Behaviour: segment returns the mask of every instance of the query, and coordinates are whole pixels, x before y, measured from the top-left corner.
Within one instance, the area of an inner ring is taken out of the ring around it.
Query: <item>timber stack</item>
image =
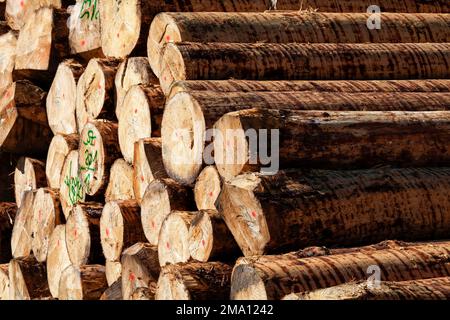
[[[242,0],[142,1],[0,0],[0,261],[0,299],[150,300],[267,299],[306,300],[317,299],[448,299],[450,295],[450,7],[449,1],[379,0],[376,8],[367,0],[340,1],[312,0],[246,1]]]

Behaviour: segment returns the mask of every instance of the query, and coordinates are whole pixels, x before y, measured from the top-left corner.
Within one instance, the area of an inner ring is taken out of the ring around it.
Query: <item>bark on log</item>
[[[148,186],[153,180],[157,179],[168,178],[162,159],[161,142],[161,138],[147,138],[145,139],[141,139],[135,142],[134,146],[133,169],[134,169],[133,180],[134,193],[137,200],[140,204]]]
[[[171,211],[183,211],[194,210],[194,206],[193,193],[190,187],[183,186],[169,178],[153,180],[148,186],[141,202],[141,223],[147,239],[151,244],[156,245],[158,244],[161,227],[164,221]]]
[[[76,112],[78,131],[81,132],[88,121],[97,119],[102,119],[115,120],[115,114],[114,112],[115,102],[114,81],[118,67],[121,61],[116,59],[108,59],[94,59],[90,60],[84,72],[78,80],[76,98]]]
[[[424,80],[347,80],[349,81],[307,80],[289,81],[285,80],[273,81],[243,80],[202,80],[180,81],[174,82],[167,97],[167,101],[180,92],[206,91],[221,92],[267,92],[304,91],[333,92],[345,92],[349,93],[366,92],[450,92],[450,80],[442,79],[426,79]]]
[[[121,279],[119,278],[118,280],[113,283],[106,289],[102,295],[99,300],[123,300],[122,296],[121,283]]]
[[[100,219],[103,208],[102,204],[91,202],[81,203],[74,207],[70,215],[67,220],[66,227],[66,240],[69,257],[72,265],[78,267],[89,264],[103,264],[105,260],[102,251],[100,240]]]
[[[14,68],[16,53],[17,37],[17,33],[13,31],[10,31],[5,22],[0,21],[0,47],[2,51],[0,58],[1,57],[2,62],[0,66],[0,95],[3,95],[3,91],[12,84],[13,80],[12,73]]]
[[[17,212],[17,205],[14,203],[0,202],[0,263],[4,263],[8,262],[12,258],[11,247],[11,237],[15,219]],[[0,301],[2,298],[2,281],[0,278]]]
[[[59,300],[98,300],[107,288],[107,285],[104,266],[100,265],[85,265],[80,267],[70,266],[64,270],[61,276],[59,291]]]
[[[383,111],[376,112],[358,111],[345,112],[341,111],[303,111],[250,109],[226,114],[214,124],[215,133],[214,142],[214,157],[218,172],[226,180],[230,180],[240,174],[247,172],[275,173],[280,168],[304,168],[345,169],[370,168],[380,164],[411,167],[432,166],[441,166],[450,163],[450,125],[450,113],[446,111],[426,112]],[[265,137],[258,134],[267,129]]]
[[[0,151],[0,163],[2,164],[0,167],[0,181],[3,181],[0,185],[0,200],[7,202],[15,202],[14,177],[13,173],[18,160],[18,156]]]
[[[142,287],[138,287],[133,293],[131,297],[131,300],[154,300],[154,290],[152,293],[152,290],[148,288]]]
[[[124,300],[131,300],[136,289],[141,287],[148,288],[153,295],[156,288],[156,283],[158,279],[160,271],[160,266],[158,260],[158,254],[156,246],[145,243],[136,243],[136,244],[127,249],[123,252],[121,260],[122,266],[122,292]]]
[[[0,300],[9,300],[9,281],[8,270],[9,264],[0,264]]]
[[[18,207],[22,207],[22,201],[25,191],[35,190],[39,188],[46,187],[47,183],[45,173],[45,164],[41,161],[34,159],[26,157],[21,157],[17,163],[14,174],[14,183],[16,203]]]
[[[221,180],[217,170],[215,166],[206,166],[200,173],[196,180],[194,188],[194,192],[195,202],[198,210],[217,210],[215,203],[221,190]]]
[[[29,256],[12,259],[9,264],[9,279],[10,285],[9,298],[12,300],[28,300],[48,297],[51,295],[49,290],[47,278],[47,273],[45,264],[39,262],[31,255]]]
[[[52,140],[49,147],[46,162],[45,168],[48,187],[59,190],[60,188],[62,170],[67,156],[71,151],[78,150],[79,144],[79,136],[76,134],[71,134],[67,135],[55,135]]]
[[[219,262],[192,262],[173,265],[168,265],[162,268],[157,287],[155,298],[157,300],[225,300],[229,299],[231,273],[233,268],[226,264]]]
[[[22,199],[22,203],[17,212],[14,222],[11,238],[11,250],[12,256],[16,258],[30,255],[31,252],[32,240],[31,224],[34,199],[36,191],[30,190],[32,191],[25,191]]]
[[[110,261],[118,261],[123,250],[138,242],[145,242],[145,237],[140,220],[140,209],[138,203],[134,200],[125,200],[123,201],[115,201],[106,203],[101,216],[100,225],[101,242],[105,258]]]
[[[45,110],[45,101],[46,93],[40,88],[27,81],[14,82],[4,93],[3,98],[0,103],[0,147],[2,151],[6,151],[17,154],[38,155],[42,155],[46,154],[52,135],[51,131],[48,126],[47,118]]]
[[[32,80],[44,87],[49,88],[57,69],[59,63],[70,55],[69,40],[68,42],[69,31],[67,25],[68,12],[62,9],[53,9],[49,7],[43,7],[30,14],[20,31],[17,42],[15,68],[13,72],[13,78],[16,80],[27,79]]]
[[[132,57],[126,59],[120,64],[116,74],[115,82],[116,94],[116,105],[115,112],[118,119],[119,119],[122,111],[122,104],[126,94],[131,87],[137,85],[143,85],[145,86],[153,84],[155,85],[159,83],[158,79],[156,77],[153,73],[151,69],[147,57]]]
[[[53,231],[56,226],[65,222],[64,216],[60,207],[59,192],[55,189],[45,188],[41,188],[37,190],[34,201],[32,212],[31,232],[32,238],[32,252],[38,262],[46,262],[49,246],[49,240]]]
[[[49,289],[51,293],[54,298],[58,298],[59,292],[59,286],[61,275],[64,270],[71,265],[71,264],[66,244],[66,232],[65,225],[58,225],[54,229],[49,241],[48,253],[46,265],[47,267],[47,274]]]
[[[450,93],[404,93],[400,92],[374,93],[348,93],[326,92],[279,92],[275,94],[272,92],[222,93],[207,91],[197,91],[189,93],[179,93],[168,101],[165,108],[161,128],[163,162],[168,175],[181,183],[192,184],[202,168],[204,160],[209,164],[213,163],[212,144],[204,149],[205,137],[207,142],[211,140],[211,131],[207,132],[220,117],[229,112],[251,108],[271,109],[310,110],[351,111],[389,111],[393,110],[410,111],[434,111],[449,110],[450,102]]]
[[[143,138],[149,138],[153,136],[157,137],[161,135],[161,123],[165,101],[164,95],[159,85],[150,85],[146,86],[141,85],[131,87],[124,98],[122,105],[121,116],[119,120],[119,138],[120,148],[126,161],[133,163],[134,143]]]
[[[131,200],[135,198],[133,186],[133,167],[127,163],[124,159],[117,159],[111,167],[109,181],[108,186],[105,192],[105,198],[106,202],[118,200]]]
[[[105,272],[107,280],[109,286],[111,286],[119,279],[120,279],[122,272],[122,264],[118,261],[112,261],[106,260],[105,265]]]
[[[105,120],[94,120],[87,123],[80,135],[79,162],[80,177],[84,186],[84,190],[87,195],[96,196],[103,194],[107,187],[109,180],[109,174],[111,166],[117,159],[121,158],[121,155],[118,140],[118,127],[117,123]]]
[[[246,256],[290,250],[311,245],[337,245],[342,246],[360,244],[388,239],[414,240],[443,238],[450,228],[448,221],[449,204],[444,199],[450,188],[450,172],[448,168],[411,168],[399,169],[381,168],[377,169],[346,171],[307,170],[302,171],[289,170],[270,176],[243,175],[224,185],[218,201],[220,212],[242,250]]]
[[[440,277],[436,278],[423,279],[404,281],[387,281],[376,283],[365,281],[353,282],[327,288],[304,293],[293,293],[284,297],[283,300],[447,300],[450,296],[450,277]]]
[[[253,80],[350,80],[424,79],[428,78],[443,79],[450,77],[450,71],[447,67],[450,63],[450,45],[446,43],[421,43],[407,44],[403,43],[363,44],[275,44],[210,43],[206,44],[198,43],[167,43],[162,58],[159,80],[163,91],[167,94],[172,83],[179,80],[225,80],[231,78]]]
[[[76,54],[87,60],[94,58],[100,58],[104,56],[101,47],[101,28],[100,15],[98,5],[98,0],[91,1],[77,0],[75,4],[67,9],[70,15],[68,19],[70,49],[72,54]]]
[[[83,184],[79,174],[79,152],[76,150],[74,150],[69,152],[65,159],[63,167],[61,172],[60,185],[60,199],[61,205],[64,215],[66,219],[68,218],[72,209],[77,203],[85,201],[85,193],[83,188]]]
[[[400,281],[450,276],[449,262],[450,258],[450,242],[442,242],[380,250],[376,250],[365,252],[358,252],[306,258],[298,257],[293,253],[275,256],[265,256],[239,259],[234,268],[231,280],[231,299],[235,300],[248,299],[272,300],[279,299],[290,293],[300,293],[337,285],[353,281],[366,280],[370,277],[375,267],[379,268],[380,281]],[[316,270],[313,274],[311,270]]]
[[[75,112],[76,106],[77,83],[85,68],[78,62],[72,59],[68,59],[60,63],[57,70],[51,87],[50,88],[47,98],[47,112],[49,125],[54,134],[73,134],[78,132]]]
[[[381,13],[377,17],[382,20],[383,27],[378,29],[370,28],[366,25],[373,20],[372,13],[360,13],[328,13],[301,11],[266,13],[224,13],[202,12],[188,13],[184,12],[170,13],[165,12],[157,15],[151,23],[147,46],[149,61],[156,75],[160,74],[160,58],[165,44],[171,42],[194,42],[211,43],[215,42],[234,43],[258,43],[262,42],[277,43],[404,43],[450,42],[448,15],[442,14],[431,15],[427,14]]]
[[[164,220],[161,226],[158,242],[158,250],[159,262],[161,266],[168,264],[175,264],[189,261],[191,257],[189,245],[189,229],[198,212],[180,211],[172,211]]]
[[[196,215],[189,226],[189,248],[190,256],[195,260],[203,262],[212,261],[231,261],[240,254],[240,250],[233,236],[220,215],[216,210],[202,210]]]

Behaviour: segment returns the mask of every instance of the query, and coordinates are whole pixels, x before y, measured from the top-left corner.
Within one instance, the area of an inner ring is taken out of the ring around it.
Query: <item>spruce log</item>
[[[29,300],[47,297],[51,296],[48,285],[46,268],[45,264],[39,262],[31,255],[28,256],[12,259],[9,264],[9,281],[10,285],[9,298],[12,300]]]
[[[32,234],[31,227],[34,199],[36,191],[31,190],[29,191],[25,191],[23,196],[21,205],[18,210],[14,222],[14,224],[11,236],[11,250],[12,256],[16,258],[21,257],[27,256],[31,253],[32,245]]]
[[[114,201],[106,203],[103,210],[100,221],[100,227],[101,242],[105,258],[110,261],[118,261],[123,250],[138,242],[142,242],[145,241],[145,237],[140,220],[140,209],[138,203],[134,200],[124,200],[122,201]]]
[[[170,177],[180,182],[189,184],[194,182],[204,163],[213,164],[212,144],[204,149],[205,141],[210,141],[212,132],[208,131],[218,119],[226,113],[250,108],[273,109],[308,110],[353,111],[389,111],[393,110],[408,111],[434,111],[449,110],[450,102],[450,93],[446,92],[440,93],[436,92],[426,93],[406,92],[348,93],[307,91],[301,92],[274,92],[223,93],[207,91],[198,91],[189,93],[183,92],[176,95],[168,101],[165,108],[161,128],[163,161],[166,170]]]
[[[377,169],[344,171],[310,170],[285,170],[271,176],[244,175],[224,184],[218,200],[219,210],[245,256],[290,250],[311,245],[356,245],[388,239],[414,240],[443,238],[450,229],[448,215],[450,205],[444,195],[450,190],[450,170],[446,168],[411,168],[399,169],[381,168]]]
[[[118,127],[117,123],[105,120],[94,120],[87,123],[80,135],[79,162],[80,177],[84,186],[84,190],[87,195],[96,196],[103,194],[107,187],[109,180],[109,172],[111,167],[115,160],[119,159],[121,156],[118,140]]]
[[[159,62],[165,44],[171,42],[195,42],[210,43],[214,42],[235,43],[258,43],[262,42],[277,43],[404,43],[450,42],[450,36],[448,20],[449,16],[445,14],[436,14],[380,13],[379,18],[382,22],[382,27],[378,29],[371,29],[367,26],[372,14],[364,11],[360,13],[330,13],[299,11],[268,13],[225,13],[203,12],[188,13],[184,12],[169,13],[165,12],[157,15],[151,23],[147,46],[149,61],[154,72],[158,75],[160,70]]]
[[[35,190],[39,188],[46,187],[47,183],[45,175],[45,165],[42,161],[30,158],[25,157],[21,157],[17,163],[14,174],[14,181],[15,195],[17,206],[21,207],[24,194],[26,191]]]
[[[115,82],[116,94],[116,105],[115,112],[118,119],[120,119],[120,115],[122,110],[122,104],[126,94],[131,87],[137,85],[143,85],[158,84],[158,80],[151,70],[147,57],[132,57],[126,59],[120,64],[116,74]]]
[[[122,266],[122,294],[124,300],[131,300],[134,292],[138,288],[148,288],[153,295],[156,288],[156,283],[158,279],[160,271],[160,266],[158,260],[158,254],[156,246],[145,243],[136,243],[136,244],[127,249],[123,252],[121,260]]]
[[[35,194],[34,203],[32,211],[31,233],[32,235],[32,252],[38,262],[46,262],[49,245],[49,240],[54,229],[58,225],[64,223],[64,216],[60,206],[59,193],[56,189],[44,188],[39,188]]]
[[[142,287],[140,287],[135,290],[134,291],[131,297],[131,300],[154,300],[154,290],[152,293],[152,290],[148,288]]]
[[[106,202],[118,200],[131,200],[135,198],[133,186],[133,175],[134,171],[132,166],[123,159],[117,159],[112,165],[110,170],[110,174],[108,186],[105,192],[105,198]]]
[[[115,115],[114,110],[115,104],[114,81],[117,69],[121,61],[116,59],[97,59],[90,60],[84,72],[80,77],[77,84],[76,101],[76,112],[78,131],[81,132],[88,121],[96,119],[102,119],[115,120]]]
[[[6,151],[17,154],[38,155],[40,156],[46,154],[52,135],[51,131],[48,126],[47,118],[45,110],[45,103],[46,93],[40,88],[27,81],[19,81],[10,85],[3,94],[3,98],[0,102],[0,149]]]
[[[11,237],[15,219],[17,212],[17,205],[14,203],[4,202],[0,202],[0,263],[10,262],[8,261],[12,258],[11,247]],[[1,278],[0,281],[0,301],[2,296],[2,289]]]
[[[51,293],[54,298],[58,298],[59,292],[59,286],[61,275],[64,270],[71,265],[71,264],[66,244],[66,235],[65,224],[56,226],[51,235],[49,242],[47,260],[46,264],[47,268],[47,274],[49,289]]]
[[[133,184],[135,196],[138,202],[140,203],[149,184],[154,180],[168,177],[163,164],[161,146],[161,138],[147,138],[145,139],[141,139],[134,143],[134,148],[133,167],[134,171],[133,178]]]
[[[191,257],[189,245],[189,229],[195,217],[197,216],[198,212],[180,211],[172,211],[164,220],[161,226],[158,242],[158,250],[159,262],[161,266],[168,264],[174,264],[189,261]]]
[[[367,281],[353,282],[327,288],[315,290],[310,292],[302,293],[293,293],[284,297],[283,300],[448,300],[450,296],[450,277],[433,278],[403,281],[386,281],[375,284]]]
[[[171,211],[177,210],[179,211],[194,210],[194,203],[192,189],[189,187],[183,186],[169,178],[153,180],[148,186],[141,202],[141,220],[143,229],[147,239],[151,244],[156,245],[158,244],[161,227],[164,221]]]
[[[148,138],[161,135],[161,123],[165,101],[165,97],[159,85],[148,85],[146,86],[140,85],[131,87],[127,93],[123,101],[121,111],[121,116],[119,120],[119,142],[122,153],[126,161],[133,163],[134,143],[143,138]]]
[[[42,7],[31,13],[20,31],[17,42],[15,68],[13,72],[13,78],[16,80],[27,79],[32,80],[46,88],[49,88],[60,62],[64,59],[69,57],[70,51],[68,38],[69,32],[67,25],[68,13],[62,9],[55,9],[48,7]]]
[[[0,300],[9,300],[9,279],[8,272],[9,264],[0,264]]]
[[[77,203],[85,201],[85,193],[83,188],[83,184],[79,174],[79,152],[76,150],[74,150],[69,152],[65,159],[63,167],[61,171],[60,186],[60,199],[61,205],[64,215],[66,219],[68,218],[72,209]]]
[[[121,280],[120,278],[113,283],[106,289],[102,295],[99,300],[123,300],[122,295],[121,284]]]
[[[5,22],[0,21],[0,45],[1,51],[0,58],[2,62],[0,65],[0,96],[6,88],[12,84],[13,80],[12,74],[14,67],[16,53],[17,37],[17,33],[13,31],[10,31]]]
[[[406,43],[324,44],[305,44],[295,43],[287,44],[259,43],[255,44],[231,43],[167,43],[162,58],[159,80],[163,91],[167,94],[172,83],[179,80],[225,80],[231,78],[253,80],[350,80],[424,79],[428,78],[443,79],[450,77],[450,71],[447,67],[450,63],[450,43]]]
[[[84,67],[78,62],[72,59],[68,59],[60,63],[57,70],[52,84],[48,93],[46,105],[49,125],[54,134],[72,134],[78,132],[75,112],[76,106],[77,82],[81,75],[84,71]]]
[[[334,255],[304,258],[297,256],[295,252],[281,255],[246,258],[240,258],[235,265],[231,279],[231,299],[236,300],[246,299],[273,300],[280,299],[290,293],[300,293],[337,285],[353,281],[368,280],[373,273],[372,269],[377,266],[380,270],[379,276],[381,281],[400,281],[450,276],[450,242],[441,242],[387,249],[375,250],[364,252],[359,251]]]
[[[156,300],[228,300],[230,291],[230,283],[232,267],[226,264],[219,262],[198,262],[194,262],[172,265],[168,265],[162,268],[158,282],[155,297]]]
[[[221,92],[267,92],[302,91],[337,92],[346,92],[350,93],[365,92],[450,92],[450,80],[442,79],[426,79],[424,80],[346,80],[339,81],[317,80],[305,80],[289,81],[285,80],[273,81],[243,80],[200,80],[180,81],[174,82],[167,97],[167,101],[180,92],[206,91]]]
[[[104,57],[101,47],[101,26],[98,0],[91,1],[77,0],[74,6],[69,7],[68,11],[70,15],[68,19],[69,35],[69,42],[71,53],[76,54],[87,60],[94,58]]]
[[[118,261],[112,261],[106,260],[105,265],[105,272],[107,280],[109,286],[111,286],[121,277],[122,271],[122,264]]]
[[[349,111],[303,111],[251,109],[228,113],[215,123],[214,156],[218,172],[226,181],[246,172],[255,172],[274,173],[280,168],[308,167],[329,169],[368,168],[381,164],[400,166],[441,166],[450,163],[450,125],[450,111],[420,112],[388,111]],[[260,135],[264,129],[266,134]]]
[[[59,300],[98,300],[107,288],[107,285],[104,266],[98,265],[85,265],[80,267],[72,266],[67,267],[63,272],[60,279],[59,296]]]
[[[83,265],[104,263],[105,260],[102,253],[102,249],[100,241],[100,219],[103,208],[102,204],[91,202],[87,202],[85,203],[81,203],[75,206],[67,220],[66,227],[66,240],[69,257],[72,265],[79,267]]]
[[[70,134],[68,135],[55,135],[51,142],[48,150],[45,168],[46,171],[47,183],[50,188],[56,189],[60,188],[62,170],[67,156],[70,152],[78,149],[79,145],[79,136],[76,134]]]
[[[204,210],[199,212],[192,221],[189,227],[189,251],[192,258],[198,261],[205,262],[214,260],[221,261],[230,261],[239,255],[240,250],[230,231],[220,215],[216,210]]]
[[[0,197],[1,201],[12,202],[16,201],[15,200],[14,177],[13,173],[18,160],[18,156],[8,153],[0,151],[0,161],[2,165],[0,167],[0,181],[3,181],[0,185]]]
[[[198,210],[216,210],[215,203],[221,190],[221,180],[217,170],[215,166],[206,166],[200,173],[196,180],[194,191],[195,202]]]

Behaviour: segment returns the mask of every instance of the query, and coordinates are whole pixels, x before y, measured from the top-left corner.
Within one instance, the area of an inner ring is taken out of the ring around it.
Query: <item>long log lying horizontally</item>
[[[218,199],[220,212],[242,250],[246,256],[274,252],[280,252],[310,245],[353,245],[391,239],[415,240],[443,238],[450,229],[448,216],[450,203],[444,199],[450,188],[450,170],[446,168],[411,168],[399,169],[382,168],[378,169],[344,171],[308,170],[293,170],[283,171],[271,176],[256,176],[252,174],[241,176],[230,182],[223,185],[221,194]]]
[[[85,68],[78,62],[72,59],[68,59],[60,63],[54,77],[53,82],[48,93],[46,104],[49,125],[54,134],[72,134],[78,132],[77,123],[75,112],[76,107],[77,83]]]
[[[450,102],[450,95],[447,91],[442,93],[434,92],[429,93],[403,92],[351,93],[300,91],[294,92],[251,92],[243,93],[239,92],[225,93],[206,91],[187,92],[177,94],[167,102],[164,112],[161,131],[163,160],[166,171],[175,180],[188,184],[193,183],[204,163],[213,164],[212,145],[210,145],[204,150],[205,140],[210,142],[212,132],[208,131],[221,116],[229,112],[251,108],[304,110],[357,111],[389,111],[393,110],[410,111],[418,111],[449,110]]]
[[[11,249],[11,236],[13,227],[17,212],[17,205],[14,203],[0,202],[0,263],[4,263],[8,262],[12,258]],[[0,290],[0,300],[2,295],[1,292],[1,287]]]
[[[448,30],[448,15],[442,14],[433,15],[425,14],[381,13],[378,18],[382,21],[383,27],[370,29],[366,26],[371,17],[371,13],[342,13],[294,12],[258,13],[214,13],[208,12],[184,13],[160,13],[153,20],[151,24],[147,46],[149,61],[156,75],[160,74],[160,57],[165,44],[171,42],[195,42],[256,43],[260,42],[281,43],[394,43],[449,42],[450,34]]]
[[[214,152],[215,163],[220,174],[225,180],[229,180],[240,174],[247,172],[274,172],[281,168],[307,167],[332,169],[355,168],[369,168],[380,164],[402,166],[438,166],[450,163],[450,126],[450,111],[422,112],[384,111],[377,112],[355,111],[348,112],[338,111],[303,111],[250,109],[226,114],[215,123]],[[267,130],[265,136],[261,135],[262,130]],[[274,144],[278,144],[275,152]]]
[[[160,136],[163,111],[165,103],[165,97],[159,85],[148,85],[146,86],[140,85],[131,87],[127,93],[122,103],[121,111],[121,116],[119,120],[119,127],[118,131],[120,148],[125,160],[132,164],[134,152],[134,143],[140,139]]]
[[[71,263],[67,249],[66,242],[66,231],[65,225],[58,225],[54,229],[49,241],[48,250],[47,260],[46,264],[47,268],[47,274],[49,289],[51,293],[54,298],[58,298],[59,292],[59,286],[61,275],[64,270],[71,265]]]
[[[51,131],[49,127],[45,109],[45,103],[46,93],[40,88],[27,81],[19,81],[12,84],[8,88],[3,94],[3,98],[0,103],[0,148],[5,151],[18,154],[37,155],[42,155],[46,154],[52,135]]]
[[[192,262],[172,265],[168,265],[162,268],[157,287],[155,298],[157,300],[225,300],[229,299],[231,273],[233,268],[226,264],[219,262]]]
[[[104,266],[100,265],[85,265],[80,267],[70,266],[65,269],[61,275],[59,291],[59,300],[98,300],[108,286],[106,280]]]
[[[18,207],[21,207],[24,192],[48,186],[45,175],[45,165],[42,161],[26,157],[21,157],[18,161],[14,173],[14,183],[15,197]]]
[[[375,270],[379,270],[380,281],[398,281],[441,277],[450,275],[449,261],[450,257],[450,242],[437,242],[428,244],[367,251],[356,251],[348,253],[306,258],[298,257],[295,252],[276,256],[265,256],[239,259],[234,267],[231,282],[231,299],[279,299],[290,293],[300,293],[337,285],[353,281],[368,280]]]
[[[304,293],[295,293],[287,295],[283,300],[448,300],[450,296],[450,277],[433,278],[403,281],[385,281],[378,283],[365,281],[349,283]]]
[[[286,44],[260,43],[254,44],[232,43],[167,43],[163,54],[159,79],[163,91],[167,94],[172,83],[179,80],[224,80],[229,78],[255,80],[320,80],[423,79],[430,78],[441,79],[450,78],[450,72],[447,66],[450,64],[450,45],[446,43],[421,43],[407,44],[403,43],[363,44],[304,44],[296,43]]]
[[[158,244],[161,227],[164,221],[171,211],[177,210],[179,211],[194,210],[194,203],[192,189],[189,187],[184,186],[169,178],[153,180],[148,186],[141,202],[141,223],[147,239],[151,244],[156,245]]]
[[[105,198],[106,202],[118,200],[131,200],[135,198],[133,184],[133,176],[134,172],[133,167],[129,164],[123,159],[117,159],[111,167],[110,172],[109,182],[107,188],[105,192]]]

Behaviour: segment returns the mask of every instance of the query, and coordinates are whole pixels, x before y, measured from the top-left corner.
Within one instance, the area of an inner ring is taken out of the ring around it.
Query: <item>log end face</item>
[[[184,283],[183,283],[181,274],[169,265],[163,268],[159,277],[155,296],[155,300],[191,300],[190,294]]]
[[[221,181],[218,172],[214,166],[206,166],[201,172],[197,178],[194,189],[194,193],[196,205],[198,210],[216,210],[215,203],[220,193],[221,189]]]
[[[89,225],[87,218],[82,206],[78,205],[73,208],[67,220],[65,229],[66,231],[66,245],[70,260],[72,265],[79,267],[88,263],[88,259],[90,254],[91,249],[91,239]]]
[[[237,265],[233,270],[231,280],[231,289],[230,296],[231,300],[266,300],[268,299],[264,283],[256,270],[249,264],[243,263]]]
[[[51,293],[54,298],[58,298],[59,290],[59,286],[61,274],[67,267],[71,265],[66,245],[66,235],[65,225],[58,225],[53,231],[49,241],[49,245],[47,259],[47,276],[49,287]]]
[[[60,280],[59,289],[59,300],[83,300],[83,293],[81,277],[80,271],[77,267],[73,266],[69,266],[62,272]]]
[[[166,95],[170,92],[170,88],[175,81],[183,80],[187,80],[186,70],[186,66],[184,62],[184,58],[181,52],[177,46],[172,43],[168,43],[165,47],[162,56],[160,57],[159,78],[161,88]]]
[[[189,249],[191,257],[196,260],[203,262],[208,262],[213,246],[213,229],[212,225],[211,220],[207,212],[201,210],[197,215],[192,222],[189,229]],[[214,239],[218,241],[221,241],[221,239]]]
[[[173,211],[165,220],[161,228],[158,244],[158,252],[159,262],[161,266],[168,264],[174,264],[188,261],[190,257],[189,246],[189,231],[185,221],[177,213],[177,211]]]
[[[112,201],[105,204],[100,220],[100,231],[101,243],[103,250],[104,255],[107,260],[112,261],[118,261],[123,247],[124,227],[124,223],[120,207],[116,202]]]
[[[23,276],[20,264],[16,259],[12,259],[9,264],[8,272],[10,281],[9,282],[9,298],[12,300],[31,300],[30,295],[26,284]]]
[[[81,178],[78,173],[79,167],[79,154],[78,150],[70,151],[66,157],[61,173],[60,186],[60,199],[63,212],[66,219],[68,218],[72,209],[77,203],[85,200],[85,194]]]
[[[46,166],[46,172],[47,182],[50,188],[60,189],[60,184],[61,174],[65,159],[70,150],[66,140],[60,135],[55,135],[51,141],[47,155]]]

